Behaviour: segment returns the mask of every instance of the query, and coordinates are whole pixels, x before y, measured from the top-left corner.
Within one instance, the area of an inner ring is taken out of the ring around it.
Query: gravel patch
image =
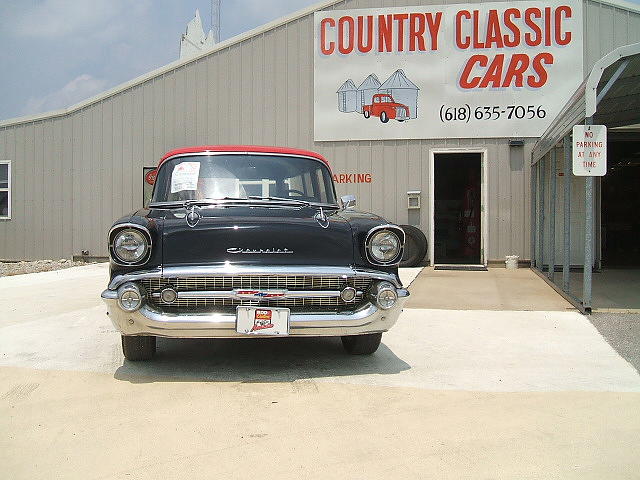
[[[80,261],[74,261],[66,259],[54,260],[45,259],[47,260],[11,262],[0,262],[0,277],[50,271],[57,270],[86,265],[88,262]]]
[[[640,314],[604,313],[594,313],[588,317],[591,322],[611,346],[640,373]]]

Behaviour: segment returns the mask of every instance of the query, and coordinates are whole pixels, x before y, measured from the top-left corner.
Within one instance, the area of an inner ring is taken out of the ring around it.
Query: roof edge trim
[[[640,5],[628,1],[622,0],[591,0],[593,1],[604,4],[619,8],[637,13],[640,13]]]
[[[606,68],[607,68],[623,58],[635,55],[640,54],[640,42],[619,47],[603,57],[595,63],[589,75],[586,80],[585,101],[585,114],[587,118],[593,116],[597,109],[597,87]]]

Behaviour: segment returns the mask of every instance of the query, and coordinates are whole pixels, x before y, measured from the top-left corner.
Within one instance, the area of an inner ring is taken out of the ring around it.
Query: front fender
[[[148,216],[149,210],[141,210],[121,218],[115,222],[109,230],[108,241],[108,246],[110,254],[110,269],[111,277],[137,270],[157,267],[162,264],[162,231],[163,223],[161,218],[152,218]],[[148,259],[143,265],[121,265],[114,261],[111,254],[111,247],[113,238],[118,231],[118,227],[128,224],[135,226],[139,225],[148,231],[151,241],[151,251]]]

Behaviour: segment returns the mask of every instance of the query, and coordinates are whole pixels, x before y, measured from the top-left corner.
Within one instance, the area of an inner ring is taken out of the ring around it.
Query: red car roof
[[[285,154],[290,155],[305,156],[319,159],[329,166],[328,161],[321,155],[315,152],[306,150],[283,147],[247,145],[206,145],[204,146],[198,146],[186,147],[170,151],[165,154],[159,162],[158,167],[167,159],[173,156],[183,154],[207,152],[236,152]]]

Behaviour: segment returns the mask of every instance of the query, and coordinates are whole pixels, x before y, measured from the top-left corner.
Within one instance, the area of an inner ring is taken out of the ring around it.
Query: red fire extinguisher
[[[474,180],[470,179],[464,193],[463,201],[462,218],[463,248],[463,254],[466,256],[471,256],[477,253],[480,239],[480,213],[477,200],[478,190]]]

